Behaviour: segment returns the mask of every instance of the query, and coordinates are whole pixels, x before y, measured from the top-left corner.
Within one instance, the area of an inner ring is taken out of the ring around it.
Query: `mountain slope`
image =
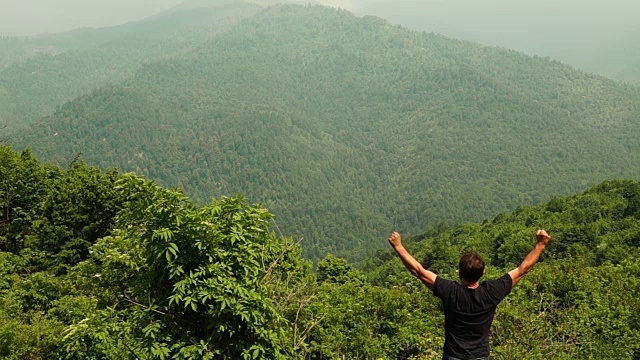
[[[255,15],[262,6],[239,1],[202,5],[194,4],[188,7],[179,7],[143,20],[113,27],[94,29],[80,29],[64,33],[30,38],[0,38],[0,126],[7,126],[11,129],[27,125],[41,117],[52,113],[56,107],[74,98],[104,86],[116,84],[133,75],[138,67],[147,62],[167,58],[178,58],[200,47],[241,19]]]
[[[72,160],[79,151],[89,163],[137,171],[169,185],[182,186],[200,201],[239,192],[253,201],[263,202],[274,214],[282,232],[302,238],[306,254],[316,259],[329,251],[360,260],[384,244],[379,243],[392,229],[414,232],[442,221],[479,220],[519,205],[545,201],[556,195],[575,192],[608,178],[639,177],[640,168],[634,160],[639,149],[640,94],[638,89],[578,71],[559,63],[506,50],[498,50],[430,34],[412,32],[372,17],[358,18],[345,11],[311,6],[276,6],[246,20],[185,57],[152,62],[142,66],[130,80],[66,104],[52,116],[15,135],[12,143],[18,147],[30,146],[44,159],[65,163]]]

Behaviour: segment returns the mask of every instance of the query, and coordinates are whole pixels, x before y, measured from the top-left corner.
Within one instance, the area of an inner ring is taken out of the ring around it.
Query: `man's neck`
[[[478,281],[471,283],[463,279],[460,279],[463,286],[465,286],[471,289],[474,289],[478,287],[479,285],[479,281]]]

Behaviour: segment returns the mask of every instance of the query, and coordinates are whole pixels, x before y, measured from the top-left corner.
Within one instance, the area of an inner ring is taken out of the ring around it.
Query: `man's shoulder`
[[[511,276],[507,273],[505,273],[505,274],[498,278],[486,280],[481,283],[484,284],[489,285],[494,284],[504,284],[508,283],[510,284],[512,280]]]
[[[458,285],[459,287],[459,284],[455,281],[448,279],[441,277],[443,276],[437,275],[436,274],[435,284],[439,283],[442,285],[454,285],[452,286]]]
[[[512,289],[512,280],[510,275],[507,273],[500,277],[500,278],[488,280],[482,283],[486,290],[493,294],[497,297],[501,299],[510,293]]]
[[[441,276],[437,275],[435,281],[433,291],[434,295],[438,297],[442,297],[452,290],[460,286],[457,282],[447,279],[441,277]]]

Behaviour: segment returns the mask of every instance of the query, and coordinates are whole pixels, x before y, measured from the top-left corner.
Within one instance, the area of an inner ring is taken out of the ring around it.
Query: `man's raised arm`
[[[509,272],[512,279],[512,286],[515,286],[531,269],[537,262],[540,256],[551,238],[545,230],[538,230],[536,234],[537,241],[533,249],[525,258],[522,262],[519,267]]]
[[[394,232],[388,239],[389,243],[400,257],[404,265],[409,271],[426,285],[429,289],[433,290],[434,284],[435,284],[436,274],[428,270],[424,269],[422,265],[404,248],[401,242],[401,237],[398,232]]]

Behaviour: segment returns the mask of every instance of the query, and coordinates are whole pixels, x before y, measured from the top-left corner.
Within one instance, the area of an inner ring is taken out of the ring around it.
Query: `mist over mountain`
[[[63,33],[37,37],[21,38],[12,37],[0,38],[0,126],[10,130],[27,125],[39,118],[53,112],[55,108],[76,97],[88,93],[105,85],[116,84],[133,75],[141,65],[154,60],[181,57],[199,48],[243,18],[255,15],[263,7],[250,3],[239,2],[231,5],[215,5],[221,2],[212,0],[198,3],[188,1],[181,5],[142,20],[118,26],[97,29],[85,28]]]
[[[67,165],[80,151],[87,162],[106,168],[115,166],[159,180],[164,185],[182,187],[198,201],[238,193],[265,204],[276,216],[279,231],[303,240],[305,255],[317,259],[329,251],[353,259],[363,259],[385,243],[378,241],[395,228],[414,233],[437,223],[480,220],[517,206],[545,201],[556,195],[573,193],[605,179],[640,176],[640,168],[634,160],[639,149],[640,90],[574,69],[559,62],[401,28],[374,17],[359,18],[346,11],[314,6],[278,6],[264,9],[239,2],[214,13],[204,22],[222,31],[202,32],[202,26],[186,26],[162,39],[153,38],[163,23],[187,24],[203,12],[167,14],[162,22],[142,22],[134,26],[148,26],[149,31],[109,39],[108,46],[145,49],[144,43],[160,55],[168,38],[172,56],[158,57],[130,67],[120,82],[112,82],[59,107],[53,114],[10,134],[10,143],[19,149],[30,145],[41,158]],[[78,61],[104,48],[69,55]],[[56,72],[64,71],[72,61],[55,64]],[[128,28],[115,27],[113,34]]]
[[[133,75],[139,66],[154,60],[183,57],[193,51],[198,49],[242,19],[253,16],[263,8],[286,1],[196,0],[187,0],[167,10],[140,20],[118,26],[99,28],[82,28],[67,32],[33,37],[0,37],[0,129],[14,129],[27,125],[41,117],[50,114],[55,108],[76,97],[88,93],[105,85],[116,84]],[[291,0],[290,3],[299,3],[295,0]]]
[[[80,28],[96,28],[116,26],[136,21],[168,11],[173,11],[177,9],[213,7],[241,2],[251,3],[255,5],[266,6],[281,3],[320,4],[315,0],[255,0],[251,1],[235,0],[114,0],[110,1],[86,0],[59,0],[54,2],[47,0],[5,0],[0,3],[0,37],[7,36],[19,37],[32,36],[45,36],[74,30]]]
[[[533,55],[548,56],[585,70],[598,73],[619,80],[640,83],[640,56],[637,44],[640,43],[640,27],[637,20],[640,15],[640,4],[632,0],[616,0],[604,2],[597,0],[578,1],[572,0],[557,2],[553,1],[461,0],[392,1],[386,0],[323,0],[321,1],[287,1],[291,3],[310,3],[341,7],[362,15],[375,15],[417,30],[432,31],[456,38],[479,42],[483,44],[511,48]],[[34,35],[46,33],[55,33],[81,27],[94,27],[111,26],[151,16],[164,11],[173,11],[178,8],[194,8],[218,6],[238,2],[234,0],[167,0],[150,2],[146,0],[104,2],[68,0],[63,0],[54,4],[42,0],[12,1],[0,4],[0,35]],[[271,5],[285,1],[257,0],[251,4],[262,6]]]
[[[100,27],[117,25],[141,19],[153,14],[163,11],[178,4],[182,0],[114,0],[108,1],[86,0],[59,0],[55,1],[41,0],[3,0],[0,4],[0,36],[32,36],[46,34],[58,33],[84,27]]]
[[[586,70],[621,80],[640,83],[640,25],[637,20],[640,16],[640,3],[629,0],[599,1],[553,1],[459,0],[455,1],[362,1],[351,4],[355,13],[376,15],[416,30],[431,31],[456,38],[474,41],[488,45],[510,48],[534,55],[547,56]]]

